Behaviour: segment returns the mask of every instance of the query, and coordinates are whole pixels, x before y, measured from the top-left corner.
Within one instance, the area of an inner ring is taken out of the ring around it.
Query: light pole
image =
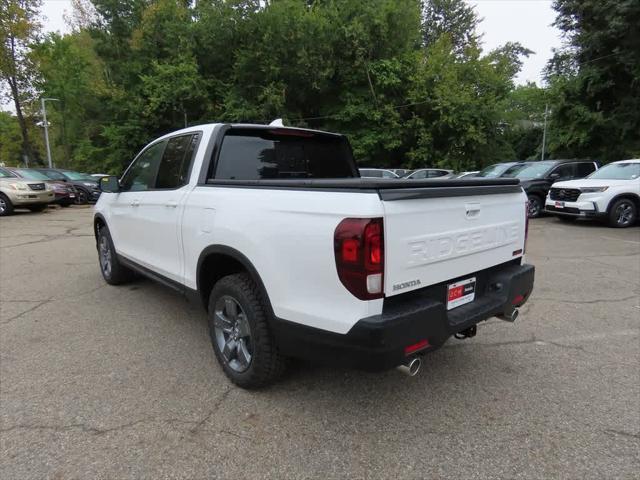
[[[541,158],[542,162],[545,158],[546,138],[547,127],[548,105],[549,104],[545,104],[544,122],[543,133],[542,145]]]
[[[45,101],[61,101],[56,98],[49,98],[41,97],[41,107],[43,119],[45,140],[47,155],[48,164],[49,168],[53,168],[52,163],[49,140],[48,131],[48,125],[46,117],[46,110]]]

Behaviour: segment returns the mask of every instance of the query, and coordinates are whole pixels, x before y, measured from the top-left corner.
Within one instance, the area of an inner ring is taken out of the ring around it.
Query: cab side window
[[[173,189],[181,187],[187,184],[189,180],[188,176],[198,142],[198,134],[189,134],[175,137],[169,139],[161,160],[155,184],[155,189]]]
[[[562,164],[555,168],[551,173],[559,176],[555,180],[563,180],[575,178],[575,163],[565,163],[567,164]]]
[[[137,157],[124,176],[121,181],[121,187],[123,191],[145,191],[154,188],[156,177],[162,156],[167,142],[163,141],[154,144],[149,147]]]
[[[427,178],[427,171],[423,171],[420,171],[415,174],[411,176],[411,178],[416,179],[423,179]]]

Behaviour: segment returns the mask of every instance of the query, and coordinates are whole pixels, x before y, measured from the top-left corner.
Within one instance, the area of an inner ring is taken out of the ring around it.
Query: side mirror
[[[120,186],[118,178],[114,176],[107,176],[105,177],[101,177],[99,182],[100,190],[103,192],[111,193],[115,193],[120,191]]]
[[[549,179],[554,180],[556,180],[560,178],[560,174],[558,173],[552,173],[549,175]]]

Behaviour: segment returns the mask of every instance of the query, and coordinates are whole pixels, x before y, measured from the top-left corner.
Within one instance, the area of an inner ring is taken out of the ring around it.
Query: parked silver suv
[[[54,193],[51,187],[47,183],[39,181],[33,181],[21,179],[6,169],[0,167],[0,216],[6,216],[12,214],[15,207],[21,207],[26,208],[32,211],[41,211],[45,209],[49,203],[54,200]]]

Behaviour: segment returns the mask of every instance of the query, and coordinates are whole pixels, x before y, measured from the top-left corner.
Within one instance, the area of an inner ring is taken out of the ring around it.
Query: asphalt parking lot
[[[493,319],[480,326],[477,337],[463,341],[451,340],[444,348],[425,358],[421,373],[412,379],[393,371],[375,375],[298,363],[276,387],[250,393],[231,385],[217,365],[209,341],[203,309],[161,286],[142,279],[124,287],[110,287],[101,279],[92,232],[90,208],[71,207],[38,214],[23,213],[0,220],[0,479],[56,478],[373,478],[638,478],[640,463],[640,227],[618,230],[585,223],[566,225],[552,217],[532,221],[527,256],[538,267],[535,291],[515,325]]]

